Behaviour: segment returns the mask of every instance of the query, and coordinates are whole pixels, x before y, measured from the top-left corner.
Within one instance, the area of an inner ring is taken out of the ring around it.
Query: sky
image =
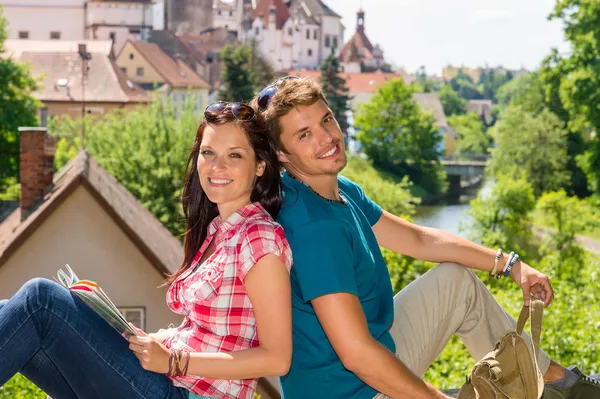
[[[554,46],[562,52],[568,51],[569,47],[564,38],[561,21],[548,21],[547,16],[552,10],[557,0],[324,0],[334,11],[341,15],[345,27],[344,40],[348,40],[356,31],[356,13],[361,6],[365,12],[365,32],[373,44],[379,43],[383,49],[386,60],[404,68],[411,73],[424,65],[428,74],[441,75],[442,68],[447,65],[476,67],[481,66],[502,66],[512,69],[536,69]]]

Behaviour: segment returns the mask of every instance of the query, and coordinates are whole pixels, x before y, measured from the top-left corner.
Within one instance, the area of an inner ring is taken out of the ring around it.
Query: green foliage
[[[597,94],[600,90],[600,23],[600,3],[593,1],[565,0],[556,3],[553,13],[548,18],[563,22],[566,39],[571,43],[569,55],[563,56],[555,48],[544,61],[540,73],[546,88],[546,97],[550,107],[567,125],[571,132],[582,134],[589,142],[585,155],[570,153],[570,161],[580,157],[579,161],[569,163],[572,168],[580,167],[584,170],[591,189],[596,190],[600,189],[600,118],[600,98]],[[572,189],[581,196],[581,185]]]
[[[15,62],[12,58],[6,56],[4,43],[8,36],[7,28],[2,6],[0,4],[0,155],[0,193],[4,193],[10,186],[14,186],[14,180],[19,174],[19,138],[18,127],[25,126],[37,126],[37,110],[40,104],[31,94],[38,88],[37,82],[30,74],[29,67],[23,64]]]
[[[458,132],[457,145],[457,154],[487,154],[490,144],[490,140],[485,131],[485,128],[482,119],[476,113],[471,113],[464,115],[453,115],[447,118],[448,123],[454,130]]]
[[[0,399],[46,399],[47,395],[19,373],[2,386],[0,386]]]
[[[545,105],[545,97],[544,88],[538,73],[528,73],[519,76],[507,82],[498,89],[496,96],[498,103],[502,109],[512,106],[521,106],[526,112],[536,113],[541,112]]]
[[[332,47],[330,55],[324,60],[320,67],[320,81],[323,92],[338,123],[342,132],[346,134],[349,127],[348,119],[346,115],[350,108],[349,103],[350,99],[349,94],[349,90],[346,85],[346,81],[340,74],[341,70],[339,61],[334,52],[334,48]]]
[[[195,137],[198,123],[191,103],[176,117],[172,105],[156,98],[149,108],[140,108],[125,115],[119,110],[110,113],[100,120],[86,119],[85,145],[90,154],[175,235],[181,235],[184,230],[184,222],[179,198],[185,164]],[[51,121],[50,130],[58,141],[54,166],[59,167],[76,153],[80,145],[79,138],[81,120],[75,121],[66,117]]]
[[[584,261],[585,255],[584,249],[577,243],[577,234],[582,233],[587,229],[600,227],[600,220],[594,212],[589,202],[581,200],[576,197],[568,197],[564,190],[546,193],[539,198],[536,208],[537,217],[543,220],[544,225],[552,229],[552,233],[547,235],[542,243],[542,253],[545,257],[544,261],[553,267],[558,277],[562,279],[568,278],[572,280],[580,278],[579,267]]]
[[[341,174],[360,185],[371,199],[388,211],[409,220],[415,214],[415,206],[421,200],[410,195],[410,189],[412,185],[406,176],[400,179],[374,167],[371,161],[357,156],[348,157],[348,163]]]
[[[413,91],[400,79],[390,81],[376,92],[368,103],[362,105],[359,109],[355,122],[359,130],[357,137],[362,146],[364,151],[375,164],[402,176],[408,176],[414,183],[423,187],[430,193],[437,193],[445,191],[445,178],[443,169],[439,161],[442,155],[440,145],[442,138],[440,131],[436,126],[432,115],[423,113],[413,99]]]
[[[445,115],[447,116],[458,115],[462,115],[466,113],[466,105],[467,101],[462,98],[454,91],[450,85],[444,85],[439,92],[439,98],[442,103]]]
[[[255,89],[255,78],[254,73],[250,66],[251,64],[252,54],[251,49],[243,45],[239,45],[235,47],[231,45],[227,45],[221,50],[220,57],[223,63],[223,67],[221,77],[222,84],[218,94],[219,99],[223,101],[227,101],[248,102],[253,98]]]
[[[509,81],[513,78],[511,72],[498,72],[492,69],[487,70],[482,70],[479,81],[479,86],[484,98],[496,101],[496,94],[499,88]]]
[[[561,121],[552,113],[545,108],[540,114],[534,114],[527,112],[520,107],[511,107],[504,112],[502,117],[493,128],[496,144],[496,148],[492,150],[492,156],[489,167],[492,173],[496,175],[505,175],[515,178],[523,176],[531,183],[535,196],[539,196],[545,191],[552,191],[562,189],[568,182],[569,174],[566,168],[567,154],[567,133],[563,128]]]
[[[262,88],[270,84],[275,78],[275,70],[269,61],[261,54],[257,40],[251,39],[248,44],[250,51],[250,58],[249,62],[250,70],[253,71],[255,91],[263,90]]]
[[[468,230],[470,239],[480,242],[484,246],[494,248],[510,248],[517,251],[523,256],[527,245],[527,241],[531,238],[531,213],[536,205],[531,185],[523,178],[516,179],[506,176],[500,176],[490,195],[484,198],[481,194],[472,202],[470,211],[471,225]]]
[[[439,92],[442,86],[440,82],[436,80],[429,79],[426,71],[425,66],[421,66],[415,74],[416,79],[411,85],[415,92],[429,93],[430,92]]]
[[[470,76],[461,70],[459,70],[456,76],[450,80],[449,84],[454,91],[462,98],[466,100],[479,99],[485,98]]]

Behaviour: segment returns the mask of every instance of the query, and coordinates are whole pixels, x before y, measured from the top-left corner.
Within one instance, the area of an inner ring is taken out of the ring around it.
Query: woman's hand
[[[553,290],[549,280],[548,276],[542,273],[523,262],[518,261],[510,272],[513,279],[519,286],[522,290],[526,306],[529,306],[531,295],[543,301],[545,307],[549,306],[554,297]]]
[[[138,333],[138,336],[133,335],[129,337],[129,347],[140,362],[141,366],[146,370],[164,374],[168,373],[169,363],[170,351],[156,339],[150,336],[140,329],[134,326],[130,323],[131,327]]]

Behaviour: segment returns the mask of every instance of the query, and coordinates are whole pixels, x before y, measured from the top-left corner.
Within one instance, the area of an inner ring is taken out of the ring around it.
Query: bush
[[[20,374],[17,374],[3,386],[0,386],[0,399],[44,399],[48,396],[31,382]]]

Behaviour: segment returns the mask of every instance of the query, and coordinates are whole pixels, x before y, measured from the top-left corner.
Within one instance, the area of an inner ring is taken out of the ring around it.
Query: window
[[[126,67],[122,67],[121,69],[123,73],[127,74],[127,68]]]
[[[136,70],[136,75],[139,76],[144,76],[144,68],[142,67],[138,67]]]
[[[306,31],[306,39],[310,39],[310,31],[308,28]]]
[[[260,34],[260,29],[259,27],[255,27],[255,34],[258,35]]]
[[[318,33],[317,29],[315,29],[313,35],[313,39],[316,40],[318,39]]]
[[[39,113],[40,125],[42,127],[47,127],[48,117],[48,109],[47,107],[43,107],[39,109]]]
[[[130,53],[129,58],[131,60],[135,59],[134,58],[134,54],[132,53]]]
[[[233,11],[229,11],[229,16],[233,16]]]
[[[222,14],[221,10],[218,10],[217,14],[220,16]]]
[[[293,35],[293,30],[292,28],[288,28],[288,35],[291,36]]]
[[[312,49],[308,49],[308,56],[312,56]]]
[[[109,39],[113,42],[117,41],[116,40],[116,31],[115,33],[114,31],[109,33]]]
[[[50,32],[50,39],[53,40],[60,40],[61,36],[61,32],[57,31],[54,31]]]
[[[29,32],[27,31],[19,31],[18,33],[19,39],[28,39],[29,37]]]
[[[145,317],[145,307],[123,307],[118,309],[123,315],[128,322],[130,322],[137,327],[143,330],[147,329],[146,328],[145,323],[146,322]]]
[[[337,36],[333,36],[333,47],[336,48],[338,47],[338,40]]]
[[[329,35],[325,35],[325,47],[328,48],[330,47],[330,42],[331,42],[330,38],[331,39]]]

